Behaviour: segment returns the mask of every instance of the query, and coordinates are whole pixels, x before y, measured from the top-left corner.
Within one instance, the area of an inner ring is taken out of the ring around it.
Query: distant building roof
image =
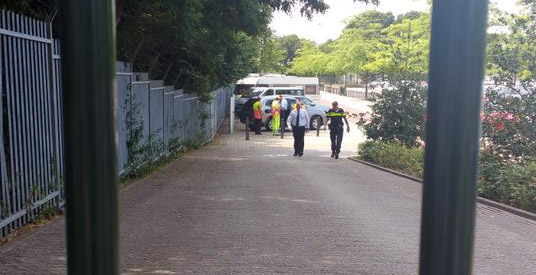
[[[319,79],[316,77],[305,77],[289,76],[277,74],[265,74],[261,75],[257,74],[251,74],[245,78],[238,81],[237,84],[250,85],[319,85]]]
[[[242,79],[238,81],[237,80],[237,84],[248,85],[257,85],[257,83],[260,77],[254,76],[249,76],[247,77]]]

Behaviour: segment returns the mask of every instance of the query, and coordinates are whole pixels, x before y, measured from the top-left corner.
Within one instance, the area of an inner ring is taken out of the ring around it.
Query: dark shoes
[[[303,155],[303,153],[294,153],[293,157],[294,156],[297,156],[302,157]]]
[[[334,158],[335,157],[335,153],[332,153],[331,156],[331,158]]]
[[[298,153],[294,153],[293,156],[298,156]]]
[[[335,154],[335,159],[339,159],[339,154]]]
[[[303,155],[303,153],[299,153],[299,157],[302,157]]]

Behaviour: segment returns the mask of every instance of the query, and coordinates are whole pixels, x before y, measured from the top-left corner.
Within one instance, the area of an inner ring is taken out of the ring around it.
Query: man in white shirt
[[[303,156],[304,146],[304,138],[306,130],[309,128],[309,117],[307,111],[302,106],[301,102],[297,100],[296,105],[296,109],[292,110],[288,118],[287,123],[291,125],[293,133],[294,141],[294,156]]]
[[[290,112],[289,107],[288,101],[282,96],[284,95],[279,95],[279,99],[281,106],[281,130],[284,131],[285,131],[287,123],[286,122],[288,118]]]

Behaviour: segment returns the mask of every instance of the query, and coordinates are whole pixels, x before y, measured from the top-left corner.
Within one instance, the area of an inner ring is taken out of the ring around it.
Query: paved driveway
[[[304,158],[292,157],[291,138],[281,139],[269,135],[253,136],[249,142],[243,141],[243,132],[238,131],[234,136],[224,135],[205,148],[189,153],[152,176],[123,189],[121,193],[121,274],[389,274],[398,275],[417,274],[420,215],[421,186],[414,182],[344,159],[330,159],[327,132],[317,139],[311,131],[306,138],[306,149]],[[536,223],[489,207],[479,206],[477,223],[475,275],[536,274]],[[65,274],[64,223],[58,222],[22,239],[0,248],[0,274]],[[350,156],[354,151],[359,135],[354,133],[345,142],[343,156]]]

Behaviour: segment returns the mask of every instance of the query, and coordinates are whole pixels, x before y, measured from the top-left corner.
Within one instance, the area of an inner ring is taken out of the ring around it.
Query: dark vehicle
[[[289,108],[284,116],[288,116],[288,115],[295,104],[297,99],[301,101],[308,113],[311,120],[310,123],[310,129],[313,130],[321,126],[326,119],[326,112],[330,109],[328,106],[318,105],[312,100],[304,96],[288,96],[284,97],[288,104]],[[263,110],[262,125],[268,131],[272,131],[271,125],[272,121],[271,110],[271,106],[276,96],[269,96],[261,98],[261,102]],[[246,124],[246,117],[249,117],[249,127],[253,132],[253,116],[252,107],[255,99],[249,99],[243,106],[239,115],[241,123]]]
[[[255,101],[255,100],[254,96],[253,98],[248,98],[248,99],[241,107],[237,112],[237,114],[239,118],[241,123],[244,124],[246,123],[246,119],[249,118],[249,126],[251,130],[254,130],[253,125],[253,105]]]
[[[245,103],[250,99],[255,97],[259,97],[263,98],[269,96],[280,95],[303,96],[304,94],[303,88],[299,87],[252,87],[249,92],[236,99],[235,112],[236,114],[240,114]]]

